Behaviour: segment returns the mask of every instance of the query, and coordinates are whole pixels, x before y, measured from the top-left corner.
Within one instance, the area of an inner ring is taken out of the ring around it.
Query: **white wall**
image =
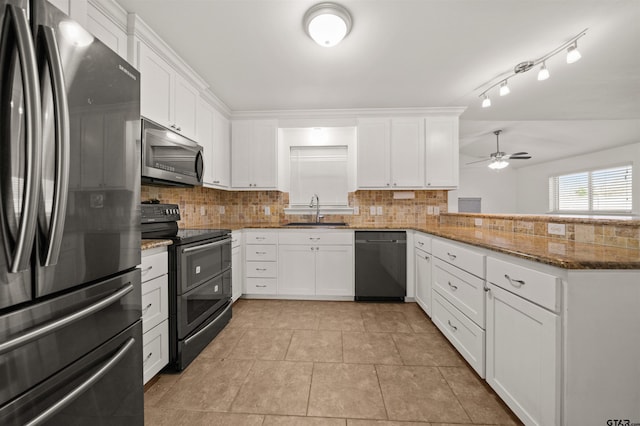
[[[547,213],[549,208],[548,193],[548,180],[551,175],[555,175],[581,171],[596,168],[604,168],[633,162],[633,214],[640,215],[640,143],[628,145],[569,158],[562,159],[517,169],[517,212],[523,214],[540,214]]]
[[[449,191],[448,196],[448,206],[449,212],[457,212],[458,197],[481,197],[481,213],[515,213],[517,208],[517,199],[516,195],[517,187],[517,172],[511,166],[499,171],[495,171],[488,168],[485,163],[480,163],[483,165],[464,166],[465,163],[476,160],[475,158],[460,156],[460,162],[461,166],[460,170],[458,191]]]

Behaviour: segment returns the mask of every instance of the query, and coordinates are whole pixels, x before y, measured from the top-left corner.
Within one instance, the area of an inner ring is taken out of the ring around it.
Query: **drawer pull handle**
[[[423,246],[424,244],[424,242],[420,241],[419,240],[418,245]]]
[[[320,237],[309,237],[309,240],[313,241],[317,241],[320,240]]]
[[[512,279],[508,274],[504,274],[505,278],[509,281],[509,283],[515,287],[520,287],[524,285],[525,285],[525,281],[521,280]],[[516,283],[520,285],[516,285],[513,283]]]
[[[457,256],[448,252],[447,253],[448,257],[449,256],[451,260],[455,260],[457,257]]]
[[[256,271],[265,271],[268,269],[264,268],[256,268]]]
[[[143,317],[152,306],[152,303],[149,303],[142,311],[142,315]]]
[[[255,253],[258,255],[264,255],[267,253],[263,251],[260,251]]]
[[[265,288],[268,286],[266,285],[256,285],[256,287],[261,288]]]
[[[145,363],[152,357],[153,353],[154,352],[150,352],[146,357],[144,361],[143,360],[143,364],[147,364]]]
[[[450,282],[448,282],[449,287],[451,287],[454,291],[458,289],[458,286],[454,285]]]
[[[256,240],[264,240],[267,238],[265,237],[255,237]]]
[[[147,273],[151,270],[152,270],[153,266],[152,265],[145,268],[141,271],[141,275],[143,275]]]
[[[449,319],[448,322],[447,320],[449,326],[455,331],[457,331],[458,328],[451,323]]]

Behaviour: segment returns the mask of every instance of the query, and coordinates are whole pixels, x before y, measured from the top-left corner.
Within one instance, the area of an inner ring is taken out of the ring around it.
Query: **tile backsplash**
[[[187,188],[170,188],[141,185],[141,200],[157,199],[161,202],[179,204],[183,219],[178,223],[181,228],[208,226],[215,227],[225,223],[240,224],[277,224],[312,220],[310,215],[285,215],[284,209],[289,205],[289,194],[278,191],[225,191],[201,187]],[[329,222],[346,222],[351,225],[380,225],[409,226],[418,223],[422,224],[437,223],[439,217],[436,212],[443,213],[447,212],[447,191],[431,190],[401,191],[412,193],[414,198],[404,199],[394,199],[394,193],[400,191],[370,190],[348,193],[349,206],[359,208],[359,214],[349,215],[325,215],[323,220]],[[371,215],[371,206],[382,208],[382,214]],[[266,215],[267,206],[270,214]]]

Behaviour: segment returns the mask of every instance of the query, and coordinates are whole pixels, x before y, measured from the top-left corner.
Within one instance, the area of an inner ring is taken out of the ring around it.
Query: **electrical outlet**
[[[374,206],[370,206],[370,215],[375,216],[376,214],[376,207]]]
[[[200,206],[200,215],[203,216],[206,214],[206,210],[204,206]]]
[[[354,215],[358,215],[360,214],[359,210],[359,206],[355,206],[353,209],[353,213]]]
[[[564,236],[566,233],[566,229],[565,224],[549,223],[548,224],[548,234]]]
[[[434,210],[433,206],[427,206],[427,213],[428,215],[432,215],[434,214]]]
[[[264,206],[264,213],[266,216],[270,216],[271,213],[270,208],[269,206]]]
[[[482,226],[483,220],[480,218],[475,218],[474,220],[475,226]]]
[[[219,214],[225,214],[225,206],[219,206]]]
[[[379,215],[383,215],[383,207],[381,206],[377,206],[376,209],[376,214]]]
[[[434,215],[439,215],[440,211],[439,207],[437,206],[435,206],[434,209]]]

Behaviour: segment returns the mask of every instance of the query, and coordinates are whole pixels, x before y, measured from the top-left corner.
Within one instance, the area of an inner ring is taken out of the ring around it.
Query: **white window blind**
[[[632,211],[632,165],[625,165],[603,169],[550,177],[549,182],[550,210],[556,212],[615,213],[627,213]]]

